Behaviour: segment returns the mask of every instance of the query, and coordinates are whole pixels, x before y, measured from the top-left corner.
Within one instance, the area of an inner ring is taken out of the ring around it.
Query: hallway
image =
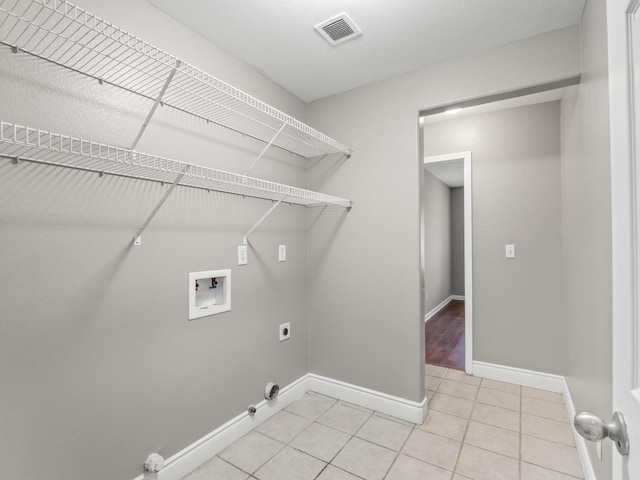
[[[461,300],[453,300],[426,322],[425,327],[425,363],[461,370],[465,369],[465,302]]]

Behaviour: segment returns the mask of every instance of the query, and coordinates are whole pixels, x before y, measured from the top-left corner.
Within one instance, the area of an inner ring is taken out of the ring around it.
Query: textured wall
[[[473,326],[474,360],[553,373],[563,373],[566,363],[565,349],[566,339],[557,332],[560,321],[561,232],[560,179],[560,102],[541,104],[463,117],[425,126],[425,155],[436,155],[461,151],[472,151],[473,253]],[[504,244],[516,244],[516,259],[506,259]]]
[[[263,215],[272,202],[178,187],[144,233],[141,247],[131,247],[131,239],[168,185],[22,163],[16,166],[0,159],[0,293],[0,425],[0,462],[3,478],[67,480],[130,480],[140,474],[145,457],[156,450],[167,458],[261,400],[264,384],[273,379],[284,385],[307,373],[306,213],[302,207],[280,206],[250,238],[249,266],[237,267],[236,248],[245,232]],[[1,119],[119,145],[130,145],[152,103],[23,56],[11,54],[4,46],[0,51]],[[304,120],[305,105],[265,78],[140,0],[106,2],[83,0],[78,4]],[[237,172],[249,166],[263,145],[162,107],[138,146],[140,150]],[[187,321],[187,272],[231,267],[233,281],[232,312]],[[254,174],[304,187],[306,179],[305,161],[297,156],[272,151],[260,163]],[[277,325],[292,322],[292,338],[283,344],[278,342]],[[288,244],[288,262],[278,263],[277,244]]]
[[[450,188],[443,183],[425,169],[424,178],[425,246],[425,268],[426,312],[430,311],[445,300],[451,295],[451,233]]]

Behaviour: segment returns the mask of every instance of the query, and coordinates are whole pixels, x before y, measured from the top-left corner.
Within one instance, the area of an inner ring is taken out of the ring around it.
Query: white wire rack
[[[86,11],[64,0],[0,0],[0,43],[16,52],[23,52],[110,84],[224,127],[306,157],[342,152],[350,157],[350,149],[331,138],[236,88]]]
[[[352,204],[350,200],[340,198],[295,187],[179,161],[131,150],[11,123],[0,121],[0,157],[8,158],[16,161],[27,161],[67,167],[88,171],[163,182],[279,201],[306,206],[317,205],[329,205],[349,208]]]

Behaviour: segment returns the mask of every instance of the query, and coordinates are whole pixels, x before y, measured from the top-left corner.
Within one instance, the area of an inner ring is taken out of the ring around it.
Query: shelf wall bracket
[[[157,204],[139,229],[136,233],[133,240],[133,246],[141,246],[141,235],[163,205],[185,175],[190,168],[190,164],[185,170],[176,177],[171,185]]]
[[[286,195],[278,200],[254,225],[243,237],[243,244],[246,245],[248,244],[248,238],[251,233],[274,211],[283,201],[286,197]]]
[[[176,59],[176,66],[172,69],[167,78],[152,107],[149,112],[134,141],[130,149],[134,151],[138,143],[150,122],[157,108],[161,103],[162,99],[175,75],[177,70],[181,65],[181,61]]]
[[[286,121],[279,129],[271,140],[267,144],[249,168],[244,174],[246,176],[251,172],[258,162],[266,152],[273,144],[277,138],[282,132],[287,125]]]

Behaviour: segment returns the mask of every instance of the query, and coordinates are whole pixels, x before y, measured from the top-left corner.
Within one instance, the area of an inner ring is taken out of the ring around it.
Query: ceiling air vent
[[[335,45],[356,37],[362,34],[360,29],[346,13],[342,13],[316,25],[314,27],[331,45]]]

